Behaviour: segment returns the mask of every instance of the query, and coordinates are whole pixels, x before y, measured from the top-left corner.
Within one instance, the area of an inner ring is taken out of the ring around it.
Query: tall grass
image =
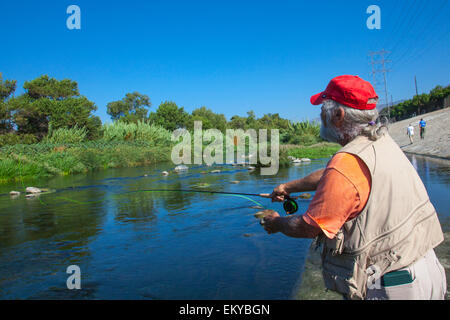
[[[16,145],[0,148],[0,183],[13,180],[28,179],[38,177],[60,175],[65,175],[109,168],[126,167],[132,167],[151,164],[158,162],[167,161],[170,159],[170,145],[166,145],[152,146],[151,143],[135,141],[113,141],[109,142],[103,141],[90,141],[86,142],[69,144],[62,144],[40,143],[32,145]]]
[[[105,124],[102,129],[103,131],[103,141],[139,141],[148,143],[151,145],[166,145],[171,143],[171,132],[160,126],[148,123],[149,122],[139,121],[136,123],[126,123],[121,121],[117,121],[111,124]]]
[[[299,135],[312,135],[319,136],[320,132],[320,127],[322,125],[318,122],[305,120],[307,121],[295,122],[290,122],[290,127],[294,133],[294,134]]]
[[[76,126],[72,128],[60,128],[50,132],[50,134],[46,136],[43,140],[44,143],[51,143],[55,144],[62,143],[80,143],[85,141],[88,132],[85,127],[80,128]]]
[[[280,138],[282,143],[294,144],[298,145],[309,146],[317,143],[321,141],[320,134],[320,123],[313,121],[307,121],[295,122],[289,122],[289,128],[282,133]]]

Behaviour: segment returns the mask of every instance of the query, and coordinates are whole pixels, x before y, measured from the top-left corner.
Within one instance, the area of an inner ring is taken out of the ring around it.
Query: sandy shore
[[[389,126],[389,132],[392,137],[399,145],[404,152],[440,158],[449,159],[450,161],[450,108],[440,110],[436,111],[405,120],[394,123]],[[419,122],[422,117],[427,123],[425,135],[425,139],[421,140],[419,132]],[[406,129],[410,123],[413,125],[415,133],[413,139],[414,141],[411,145],[409,139],[406,133]]]

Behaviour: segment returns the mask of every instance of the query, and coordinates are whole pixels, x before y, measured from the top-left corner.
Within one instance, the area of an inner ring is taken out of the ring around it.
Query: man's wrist
[[[286,184],[283,184],[283,188],[285,192],[289,193],[289,194],[293,192],[292,187],[290,187],[288,183],[284,183]]]
[[[277,218],[276,223],[276,230],[285,234],[289,233],[293,226],[291,225],[293,221],[291,220],[296,218],[295,214],[290,216],[280,217]]]

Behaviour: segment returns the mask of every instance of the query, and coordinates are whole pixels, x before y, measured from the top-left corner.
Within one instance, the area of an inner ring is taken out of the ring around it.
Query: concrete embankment
[[[404,120],[393,123],[389,125],[389,133],[405,153],[417,154],[422,155],[450,160],[450,108],[446,108]],[[423,118],[426,122],[425,138],[420,140],[419,127],[419,121]],[[406,133],[408,125],[412,124],[414,128],[414,132],[413,143],[411,144]]]

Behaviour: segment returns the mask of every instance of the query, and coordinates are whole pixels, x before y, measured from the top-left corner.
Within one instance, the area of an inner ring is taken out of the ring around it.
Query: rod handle
[[[270,195],[272,194],[267,193],[263,193],[258,195],[261,197],[267,198],[271,198]]]

